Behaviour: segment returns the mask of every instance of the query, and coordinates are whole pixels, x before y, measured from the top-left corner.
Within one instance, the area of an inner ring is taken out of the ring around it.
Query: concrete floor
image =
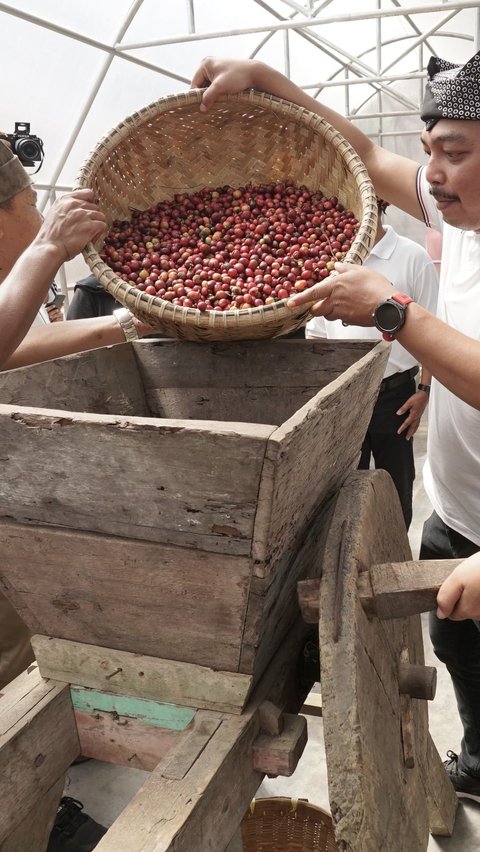
[[[107,827],[114,821],[147,777],[148,773],[138,770],[119,767],[93,760],[70,768],[67,778],[66,794],[83,801],[87,813]],[[308,717],[309,742],[292,778],[265,779],[256,796],[291,796],[305,799],[324,808],[329,809],[325,755],[323,744],[322,718]],[[424,636],[426,663],[437,667],[438,677],[437,693],[434,701],[429,703],[431,733],[443,760],[448,749],[458,751],[461,737],[461,730],[450,680],[445,668],[434,656],[431,648],[425,618],[424,625]],[[480,805],[464,800],[459,804],[453,837],[440,839],[430,838],[428,852],[473,852],[480,849]],[[423,521],[431,512],[429,502],[423,490],[421,473],[425,456],[426,422],[415,437],[415,449],[417,476],[414,498],[414,518],[410,534],[413,557],[417,557]]]

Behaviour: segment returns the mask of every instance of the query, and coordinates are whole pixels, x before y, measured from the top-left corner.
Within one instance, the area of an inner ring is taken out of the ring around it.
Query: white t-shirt
[[[427,444],[427,461],[423,470],[425,490],[436,512],[446,524],[480,546],[480,412],[459,399],[437,381],[433,380],[429,409],[429,420]],[[448,325],[476,340],[480,340],[480,234],[451,227],[444,223],[433,199],[429,194],[429,185],[425,178],[424,169],[420,169],[418,179],[418,196],[423,209],[427,225],[443,230],[442,256],[437,315]]]
[[[431,259],[425,249],[413,241],[398,235],[391,226],[385,225],[386,233],[372,249],[363,266],[373,269],[388,278],[396,289],[408,295],[423,307],[432,313],[436,312],[438,289],[438,275]],[[375,327],[343,326],[340,320],[329,321],[317,316],[306,324],[306,337],[326,337],[330,339],[367,339],[377,341],[383,337]],[[416,365],[418,361],[397,341],[393,341],[384,376],[388,376],[398,372],[406,371]]]

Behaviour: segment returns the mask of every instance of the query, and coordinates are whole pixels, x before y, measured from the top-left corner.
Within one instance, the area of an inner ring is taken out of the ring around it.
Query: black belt
[[[379,393],[386,391],[410,382],[419,372],[419,367],[415,366],[408,370],[403,372],[397,372],[381,381]]]

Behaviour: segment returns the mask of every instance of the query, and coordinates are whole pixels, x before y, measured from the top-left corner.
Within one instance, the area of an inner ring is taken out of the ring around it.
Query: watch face
[[[392,301],[386,301],[379,305],[375,312],[375,325],[382,331],[392,333],[399,330],[403,324],[403,310],[399,305]]]

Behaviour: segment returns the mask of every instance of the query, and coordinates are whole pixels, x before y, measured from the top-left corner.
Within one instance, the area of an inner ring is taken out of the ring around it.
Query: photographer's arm
[[[65,256],[53,246],[41,245],[35,241],[21,256],[0,287],[0,369],[4,366],[6,361],[21,343],[28,332],[43,301],[49,285],[56,274]]]
[[[94,196],[90,190],[79,190],[57,200],[52,206],[32,243],[21,255],[0,286],[0,370],[6,364],[27,333],[61,264],[75,256],[90,240],[94,240],[105,230],[106,220],[97,205],[93,203]],[[11,216],[11,212],[0,210],[0,232],[2,227],[2,215]]]
[[[4,363],[4,369],[12,369],[25,366],[84,351],[125,342],[125,334],[115,315],[67,321],[53,324],[33,327],[11,357]],[[139,337],[152,333],[153,329],[133,316],[133,320]]]

